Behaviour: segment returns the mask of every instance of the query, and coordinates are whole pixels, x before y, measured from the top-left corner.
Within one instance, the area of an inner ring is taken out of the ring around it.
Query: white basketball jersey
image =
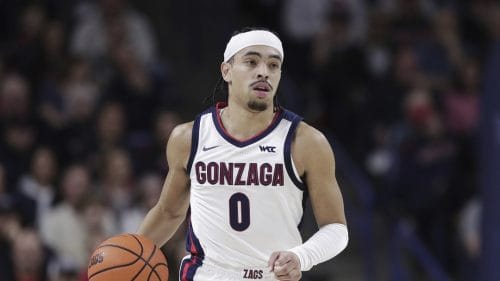
[[[303,243],[298,227],[302,220],[305,187],[297,173],[291,158],[291,144],[295,129],[302,118],[287,110],[277,112],[272,124],[260,134],[246,141],[235,140],[227,133],[221,124],[218,105],[204,112],[197,117],[193,126],[192,149],[188,165],[188,171],[191,180],[190,201],[190,220],[187,241],[187,249],[191,254],[191,258],[181,267],[181,280],[192,280],[196,273],[196,269],[206,263],[226,268],[241,270],[241,279],[259,279],[261,269],[265,269],[271,253],[280,250],[287,250]]]

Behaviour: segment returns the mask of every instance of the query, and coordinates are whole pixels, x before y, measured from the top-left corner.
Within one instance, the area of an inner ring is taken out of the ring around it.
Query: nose
[[[268,69],[266,65],[267,64],[261,63],[258,68],[257,71],[257,78],[262,79],[266,79],[266,81],[269,77],[269,74]]]

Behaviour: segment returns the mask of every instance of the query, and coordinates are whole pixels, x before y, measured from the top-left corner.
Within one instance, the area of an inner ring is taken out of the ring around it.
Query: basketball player
[[[174,129],[167,145],[167,161],[170,168],[158,203],[150,210],[137,233],[150,237],[159,247],[169,240],[188,214],[189,222],[186,247],[190,254],[181,263],[180,280],[299,280],[303,272],[339,254],[347,246],[348,236],[341,193],[335,177],[335,164],[333,152],[327,140],[322,133],[302,121],[301,117],[278,106],[275,98],[281,75],[284,53],[280,39],[273,33],[263,30],[252,30],[235,34],[227,44],[221,66],[222,79],[227,83],[228,95],[227,103],[219,103],[197,116],[194,122],[180,125]],[[298,230],[303,214],[303,203],[307,194],[309,195],[319,230],[303,244]]]

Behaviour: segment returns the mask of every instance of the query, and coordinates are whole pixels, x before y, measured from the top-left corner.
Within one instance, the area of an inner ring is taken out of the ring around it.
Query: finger
[[[281,280],[292,280],[291,276],[288,274],[275,274],[276,279]]]
[[[284,271],[284,267],[290,263],[292,259],[290,255],[289,254],[285,252],[285,253],[282,252],[275,261],[274,264],[274,268],[275,272],[277,270],[282,273],[288,273],[286,272],[290,270]]]
[[[274,271],[276,276],[287,275],[289,275],[292,271],[294,268],[287,263],[288,264],[282,265],[275,265],[274,267]]]
[[[282,275],[275,277],[276,280],[285,281],[296,281],[301,279],[296,279],[292,277],[289,275]]]
[[[288,263],[292,260],[292,256],[291,256],[287,253],[283,253],[285,254],[280,254],[276,260],[275,261],[275,266],[277,265],[282,266]]]
[[[274,270],[275,263],[278,258],[279,258],[279,254],[281,253],[277,252],[273,252],[270,257],[268,261],[268,266],[270,270],[270,272],[273,272]]]
[[[274,269],[274,271],[278,273],[278,275],[283,274],[287,274],[298,266],[294,261],[293,257],[291,254],[287,253],[282,253],[279,257],[275,262]]]
[[[277,275],[275,273],[275,276],[277,280],[286,281],[296,281],[300,280],[301,276],[302,276],[302,272],[298,270],[293,270],[287,274]]]

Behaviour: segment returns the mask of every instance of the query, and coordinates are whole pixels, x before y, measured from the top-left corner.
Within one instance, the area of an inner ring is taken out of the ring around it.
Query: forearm
[[[162,209],[160,205],[156,205],[150,210],[144,219],[137,232],[137,234],[147,237],[153,241],[157,246],[161,247],[174,235],[178,228],[180,224],[185,220],[185,216],[179,215],[172,215],[167,211]]]
[[[301,270],[306,271],[310,269],[315,265],[328,260],[334,257],[344,250],[348,242],[348,231],[346,225],[337,223],[329,224],[322,227],[310,238],[302,245],[290,249],[290,251],[296,254],[299,258],[301,265]]]

